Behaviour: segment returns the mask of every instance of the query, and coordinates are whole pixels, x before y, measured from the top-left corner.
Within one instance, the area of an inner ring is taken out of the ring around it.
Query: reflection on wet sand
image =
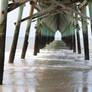
[[[65,54],[63,55],[66,55],[64,59],[60,61],[57,57],[58,57],[56,53],[52,53],[48,54],[48,57],[42,54],[43,52],[41,54],[36,57],[30,58],[33,60],[22,60],[22,63],[17,61],[16,63],[12,65],[6,64],[4,73],[4,77],[3,86],[0,86],[0,92],[92,92],[92,80],[91,76],[92,74],[92,70],[91,66],[85,65],[85,64],[83,60],[79,61],[78,62],[79,58],[75,62],[75,59],[74,58],[69,61],[68,61],[67,57],[71,57],[70,58],[74,56],[76,58],[74,54],[71,54],[71,56],[69,56]],[[53,54],[55,59],[56,58],[57,60],[51,60],[51,58],[53,59]],[[60,54],[58,54],[60,58],[62,58],[62,56],[60,57]],[[68,53],[66,52],[61,52],[64,53]],[[60,50],[59,53],[61,53]],[[47,61],[46,59],[47,57]]]

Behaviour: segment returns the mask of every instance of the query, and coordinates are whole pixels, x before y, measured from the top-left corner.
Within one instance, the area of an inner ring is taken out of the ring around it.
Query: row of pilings
[[[77,48],[77,50],[80,55],[82,50],[81,50],[81,40],[80,40],[80,34],[79,31],[80,31],[79,25],[78,25],[78,20],[76,24],[76,31],[73,32],[73,31],[71,35],[68,36],[62,37],[63,40],[67,44],[68,47],[70,47],[70,49],[73,49],[73,52],[76,52],[76,48]],[[89,60],[90,59],[90,56],[89,56],[89,37],[88,37],[88,32],[89,30],[88,30],[88,23],[87,23],[87,20],[83,18],[81,18],[81,23],[82,23],[83,43],[85,44],[83,46],[84,46],[84,55],[85,55],[85,60]],[[88,11],[86,11],[86,7],[84,7],[81,9],[81,12],[85,15],[87,14],[86,12]],[[77,45],[76,45],[76,40],[77,40]],[[76,38],[78,38],[76,39]],[[92,24],[91,24],[92,25]],[[91,26],[92,27],[92,26]],[[92,29],[92,28],[91,28]],[[77,37],[76,37],[77,36]],[[76,47],[77,46],[77,47]]]
[[[38,55],[36,54],[39,53],[40,49],[44,48],[46,45],[47,44],[48,44],[54,40],[54,36],[42,35],[40,30],[40,33],[37,29],[36,31],[35,40],[34,51],[34,55]]]
[[[7,16],[8,0],[0,0],[0,9],[1,7],[0,12],[0,84],[2,84],[3,76],[4,63],[5,49],[5,45],[6,33],[7,17]],[[15,53],[16,51],[17,43],[19,35],[20,27],[21,24],[20,19],[21,21],[24,6],[23,4],[21,7],[20,5],[18,19],[16,25],[14,36],[12,45],[10,53],[9,62],[12,63],[14,62]],[[34,55],[38,55],[37,54],[41,48],[42,48],[48,43],[54,40],[54,36],[42,35],[40,31],[38,31],[40,32],[36,31],[35,41],[34,50]],[[82,19],[82,27],[83,33],[84,45],[84,49],[85,59],[88,60],[89,58],[89,50],[88,35],[87,23],[84,22],[87,20]],[[31,23],[32,19],[29,19],[28,22],[26,30],[24,44],[23,46],[21,58],[25,58],[27,48],[28,44],[28,40],[30,31]],[[64,42],[72,49],[75,51],[73,52],[76,52],[75,45],[76,47],[75,42],[75,35],[73,35],[71,36],[63,37]],[[80,41],[79,36],[79,32],[77,31],[78,52],[81,53]],[[31,7],[30,14],[31,17],[33,14],[34,7],[34,3],[33,2],[30,4],[33,4],[29,7]],[[85,13],[85,9],[87,8],[83,7],[82,10],[81,10],[84,15]],[[90,16],[92,19],[92,8],[90,8]],[[89,3],[89,7],[91,7],[92,3],[91,6]]]

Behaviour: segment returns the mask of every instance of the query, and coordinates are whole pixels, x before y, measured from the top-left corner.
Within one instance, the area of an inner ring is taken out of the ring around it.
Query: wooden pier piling
[[[92,2],[89,2],[88,4],[89,8],[89,12],[91,19],[92,17]],[[92,33],[92,20],[91,22],[91,35]]]
[[[86,33],[83,32],[83,37],[84,43],[84,48],[85,60],[89,60],[89,49],[88,36],[88,32],[84,32]]]
[[[46,43],[45,38],[45,36],[41,34],[40,43],[40,49],[44,48]]]
[[[54,36],[50,36],[50,39],[49,39],[51,43],[54,39]]]
[[[68,35],[70,36],[62,37],[62,39],[66,44],[66,46],[70,48],[71,51],[73,48],[73,47],[72,43],[73,45],[72,41],[73,43],[72,39],[72,35]]]
[[[40,45],[40,37],[41,39],[40,34],[36,29],[35,37],[35,41],[34,48],[34,55],[37,55],[38,51],[39,53]]]
[[[41,48],[45,47],[44,46],[43,39],[44,41],[44,37],[41,33]]]
[[[3,79],[4,63],[5,51],[5,45],[6,31],[6,27],[7,23],[6,25],[7,21],[7,12],[8,4],[8,0],[0,0],[0,9],[1,7],[0,12],[0,85],[2,85]]]
[[[25,57],[28,45],[28,41],[30,30],[31,24],[31,20],[33,19],[28,19],[27,24],[27,26],[25,36],[23,45],[21,57],[23,60]],[[35,6],[33,1],[31,7],[30,12],[30,16],[32,16],[33,15],[34,7]]]
[[[13,41],[11,48],[9,59],[9,63],[13,63],[14,61],[16,49],[17,45],[18,39],[20,28],[20,19],[21,21],[23,11],[24,5],[23,5],[19,7],[19,11],[18,18],[16,25],[14,36]]]
[[[81,46],[80,41],[79,30],[77,30],[77,44],[78,50],[78,54],[81,54]]]
[[[87,20],[82,18],[82,24],[83,36],[84,46],[84,50],[85,60],[89,60],[89,48],[88,35],[88,31],[87,24]],[[83,7],[82,9],[82,13],[86,15],[86,7]]]
[[[76,42],[75,31],[74,34],[72,36],[72,42],[73,48],[73,52],[76,52]]]

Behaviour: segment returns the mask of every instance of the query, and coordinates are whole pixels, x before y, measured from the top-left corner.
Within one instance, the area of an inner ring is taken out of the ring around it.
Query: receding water
[[[23,38],[20,38],[18,43],[16,56],[14,62],[14,64],[8,64],[9,51],[11,46],[12,39],[11,38],[7,38],[5,59],[4,76],[3,80],[3,84],[4,85],[0,86],[0,92],[92,92],[92,58],[91,56],[91,60],[87,61],[84,60],[84,57],[83,52],[81,55],[74,53],[70,50],[65,50],[61,49],[52,51],[53,50],[41,50],[38,54],[37,56],[33,56],[33,47],[34,39],[31,38],[30,42],[29,40],[29,46],[27,52],[27,54],[25,60],[21,59],[20,59],[23,42]],[[91,52],[90,55],[92,55]]]
[[[92,92],[92,65],[91,60],[89,61],[85,61],[83,58],[83,54],[79,55],[77,54],[73,54],[73,52],[69,50],[50,51],[46,50],[47,51],[41,50],[40,53],[39,52],[38,56],[30,56],[30,49],[28,53],[29,57],[28,57],[24,60],[18,59],[20,58],[15,59],[15,63],[13,64],[7,64],[9,63],[5,62],[5,68],[4,75],[3,86],[0,86],[0,92]],[[6,58],[8,58],[8,53],[7,51],[6,55],[7,53]],[[20,53],[16,55],[19,56],[20,54]]]

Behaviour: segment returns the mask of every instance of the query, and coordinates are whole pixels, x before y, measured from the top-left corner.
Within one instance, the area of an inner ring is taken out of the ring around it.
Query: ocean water
[[[73,53],[73,51],[72,50],[68,50],[62,49],[52,51],[52,50],[45,49],[41,49],[37,56],[33,56],[34,39],[30,37],[29,46],[27,51],[27,55],[25,59],[21,59],[20,57],[21,53],[21,49],[23,44],[23,38],[20,38],[18,44],[17,51],[14,64],[8,64],[9,49],[10,49],[11,44],[12,40],[11,38],[7,38],[6,41],[6,57],[4,71],[3,85],[1,86],[0,87],[0,92],[92,92],[92,57],[91,60],[84,60],[84,56],[83,52],[80,56],[78,53]]]
[[[6,51],[6,52],[10,50],[11,48],[12,43],[13,39],[13,37],[7,37],[6,40],[6,49],[5,47]],[[21,49],[23,45],[24,39],[24,37],[19,37],[17,47],[17,49]],[[34,38],[32,37],[33,38],[29,38],[28,43],[29,41],[28,48],[29,49],[33,49],[34,47]]]
[[[5,52],[5,63],[8,63],[9,56],[10,52],[13,39],[13,37],[7,37],[6,39]],[[35,38],[34,37],[30,37],[28,41],[29,42],[27,50],[26,57],[27,58],[33,57],[34,45]],[[20,58],[21,56],[23,46],[24,38],[25,37],[19,37],[16,51],[15,60],[18,59],[22,59]],[[92,39],[90,36],[89,40],[89,44],[90,56],[91,58],[92,52]],[[83,39],[81,39],[81,48],[83,54],[84,52]],[[60,37],[55,37],[55,40],[60,40]],[[77,49],[77,48],[76,47],[76,49]],[[77,53],[78,53],[78,52],[77,51]]]
[[[6,39],[5,52],[5,63],[8,63],[9,56],[12,44],[13,38],[11,37],[7,37]],[[22,59],[20,58],[21,56],[23,46],[24,38],[22,37],[21,36],[18,40],[18,42],[15,56],[15,60],[18,59]],[[28,45],[26,57],[28,58],[32,56],[33,54],[33,52],[34,48],[33,50],[34,46],[34,38],[29,38],[29,42],[28,40],[29,44]]]

